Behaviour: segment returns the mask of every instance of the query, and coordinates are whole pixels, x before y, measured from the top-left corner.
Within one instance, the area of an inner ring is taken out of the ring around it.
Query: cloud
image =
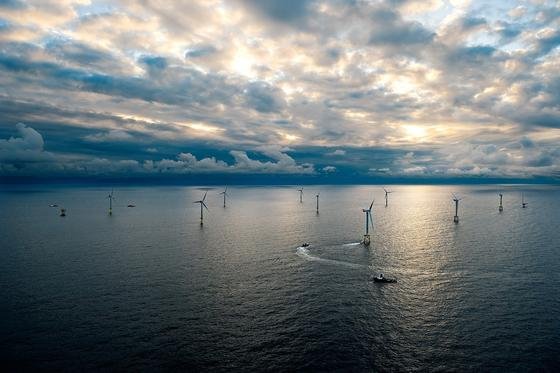
[[[166,58],[159,56],[144,55],[140,57],[139,61],[147,66],[148,70],[151,74],[153,74],[166,69],[168,65]]]
[[[244,0],[243,2],[252,9],[272,20],[284,23],[297,25],[302,23],[310,13],[310,7],[313,1],[307,0],[285,0],[281,1],[273,0]]]
[[[203,45],[195,45],[188,48],[185,52],[185,58],[190,58],[197,59],[195,58],[205,57],[213,54],[218,51],[217,50],[214,46],[210,45],[206,45],[202,44]]]
[[[265,113],[273,112],[281,110],[284,106],[284,102],[280,90],[276,89],[265,82],[252,82],[246,87],[245,92],[248,104],[254,109],[260,112]]]
[[[36,173],[42,174],[83,176],[92,175],[107,175],[123,173],[148,175],[163,174],[203,174],[216,173],[281,174],[315,174],[314,165],[307,163],[299,164],[285,152],[292,149],[273,145],[257,147],[256,151],[272,159],[268,162],[250,158],[245,151],[231,150],[229,153],[235,162],[231,163],[212,157],[204,157],[199,159],[190,152],[181,152],[173,159],[164,158],[159,160],[150,159],[142,161],[131,159],[83,158],[85,157],[72,158],[57,156],[44,150],[44,142],[41,133],[19,122],[16,127],[21,137],[11,137],[6,140],[0,140],[0,157],[1,165],[0,172],[10,175],[24,175]],[[86,140],[96,142],[131,140],[131,136],[127,133],[115,131],[95,135]],[[35,162],[50,162],[37,168]],[[155,153],[158,149],[148,148],[148,153]]]
[[[135,138],[131,134],[125,131],[119,130],[110,130],[110,131],[99,133],[88,135],[84,137],[85,140],[93,142],[122,141],[129,141]]]
[[[341,149],[337,149],[330,153],[327,153],[327,155],[334,156],[342,156],[346,155],[346,151]]]
[[[418,44],[427,44],[431,42],[435,33],[423,27],[420,23],[407,21],[403,20],[398,12],[388,8],[380,8],[372,12],[371,17],[374,27],[369,38],[369,44],[392,45],[402,46]]]
[[[10,169],[59,173],[117,172],[155,173],[159,164],[162,173],[195,172],[262,173],[322,173],[324,167],[336,167],[336,174],[385,176],[412,175],[494,175],[530,177],[534,175],[557,177],[560,116],[560,86],[558,57],[560,8],[556,3],[527,2],[517,8],[496,3],[480,4],[468,1],[413,0],[347,1],[184,1],[179,12],[175,3],[134,0],[106,4],[84,1],[46,1],[29,3],[11,0],[0,4],[0,136],[6,149],[18,121],[44,134],[47,149],[17,150],[24,153],[10,161]],[[50,165],[42,169],[24,161],[34,157]],[[196,158],[177,158],[182,152]],[[15,138],[26,139],[20,132]]]
[[[326,166],[322,168],[322,171],[328,173],[336,172],[336,167],[332,166]]]
[[[5,163],[12,162],[16,163],[27,162],[38,162],[51,160],[51,156],[50,153],[44,152],[44,140],[40,133],[22,123],[17,123],[16,128],[20,137],[10,137],[8,140],[0,139],[0,162]]]

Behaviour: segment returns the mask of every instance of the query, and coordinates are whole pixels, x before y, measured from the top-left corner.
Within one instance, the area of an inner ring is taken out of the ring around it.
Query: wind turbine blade
[[[373,221],[371,213],[368,214],[370,224],[371,224],[372,229],[373,227]]]
[[[207,191],[206,191],[202,200],[202,202],[206,200],[205,199],[207,195]]]
[[[374,200],[372,200],[372,203],[370,205],[369,210],[371,210],[374,203]]]
[[[383,189],[385,193],[389,193],[388,192],[383,186],[382,190]]]
[[[201,203],[206,209],[207,210],[209,211],[208,207],[206,205],[202,200]]]

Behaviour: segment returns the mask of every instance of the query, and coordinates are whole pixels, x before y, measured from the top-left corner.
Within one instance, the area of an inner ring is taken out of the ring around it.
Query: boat
[[[50,204],[49,207],[58,207],[58,205],[56,204]]]
[[[310,243],[306,242],[302,244],[301,247],[309,247],[310,245]]]
[[[388,278],[383,276],[385,275],[381,274],[372,278],[374,282],[385,283],[395,283],[397,282],[396,278]]]
[[[127,207],[131,208],[136,207],[135,205],[131,204],[130,203]]]

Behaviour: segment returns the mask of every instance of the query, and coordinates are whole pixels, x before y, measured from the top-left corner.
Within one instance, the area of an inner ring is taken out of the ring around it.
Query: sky
[[[560,180],[560,2],[543,0],[510,1],[426,0],[323,0],[199,0],[177,1],[135,0],[90,1],[86,0],[0,0],[0,177],[94,177],[203,180],[281,180],[321,182],[395,180]]]

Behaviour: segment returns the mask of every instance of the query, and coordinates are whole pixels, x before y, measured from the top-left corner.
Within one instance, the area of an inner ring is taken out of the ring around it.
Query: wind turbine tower
[[[203,208],[206,208],[207,211],[208,209],[205,203],[205,201],[204,203],[207,193],[206,191],[203,198],[203,199],[198,201],[192,202],[195,203],[200,203],[200,224],[202,227],[203,223]]]
[[[362,212],[364,212],[366,221],[365,222],[365,233],[363,239],[363,241],[364,245],[369,246],[371,241],[369,231],[369,227],[371,223],[371,227],[373,230],[373,222],[371,213],[374,200],[372,200],[372,202],[369,207],[369,209],[362,209]]]
[[[501,193],[499,193],[499,199],[500,197],[499,204],[499,212],[502,212],[503,210],[503,203],[502,205],[503,194]]]
[[[316,196],[316,214],[319,214],[319,199],[320,193],[317,193]]]
[[[524,200],[524,194],[522,191],[522,208],[526,208],[528,203],[527,204]]]
[[[303,194],[303,188],[297,190],[300,192],[299,198],[300,200],[300,204],[301,203],[303,202],[302,198]]]
[[[459,198],[454,194],[452,194],[454,203],[455,203],[455,213],[453,221],[457,224],[459,222],[458,211],[459,205],[459,201],[463,198]]]
[[[113,194],[114,190],[112,189],[110,194],[107,197],[108,200],[109,198],[109,215],[112,215],[112,202],[114,198]]]
[[[230,196],[227,193],[227,188],[226,186],[224,191],[219,193],[223,195],[223,206],[225,209],[226,205],[226,196]]]
[[[388,205],[388,194],[392,193],[394,191],[389,191],[384,188],[383,189],[385,193],[385,207],[389,206]]]

